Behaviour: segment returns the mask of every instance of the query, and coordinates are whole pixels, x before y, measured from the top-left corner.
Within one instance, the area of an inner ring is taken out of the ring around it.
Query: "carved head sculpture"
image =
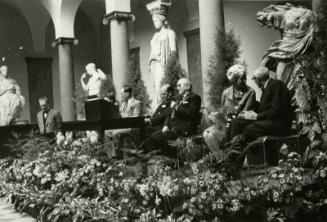
[[[169,25],[168,21],[166,20],[166,16],[161,15],[157,14],[154,14],[152,17],[153,23],[155,28],[157,29],[161,29],[163,27],[168,27]]]
[[[0,71],[1,77],[6,78],[8,77],[8,67],[4,65],[0,67]]]
[[[157,29],[161,29],[164,25],[164,27],[168,27],[169,25],[167,19],[168,12],[168,8],[171,6],[171,2],[166,0],[158,0],[145,5],[152,16],[152,21],[153,19],[154,27]]]

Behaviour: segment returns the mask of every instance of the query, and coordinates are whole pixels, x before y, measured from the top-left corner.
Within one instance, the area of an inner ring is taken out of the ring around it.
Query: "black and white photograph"
[[[327,0],[59,0],[0,0],[0,222],[327,222]]]

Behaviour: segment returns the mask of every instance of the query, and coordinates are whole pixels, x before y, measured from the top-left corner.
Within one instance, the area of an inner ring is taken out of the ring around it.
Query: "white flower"
[[[65,136],[61,133],[63,132],[58,132],[56,136],[56,142],[58,146],[64,145],[63,144],[65,140]]]
[[[87,131],[87,137],[89,140],[91,144],[93,144],[98,143],[99,139],[99,135],[97,131]]]

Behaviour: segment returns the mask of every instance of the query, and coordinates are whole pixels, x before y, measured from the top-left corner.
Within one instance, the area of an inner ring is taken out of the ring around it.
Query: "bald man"
[[[259,108],[258,113],[251,111],[245,111],[240,113],[239,117],[246,119],[255,120],[255,122],[246,127],[243,131],[244,136],[246,141],[250,141],[255,139],[261,136],[269,135],[276,136],[284,136],[290,133],[292,121],[293,114],[291,106],[291,98],[290,93],[286,85],[282,81],[274,79],[269,79],[269,70],[263,66],[256,69],[253,76],[253,79],[258,86],[263,92],[260,100],[260,104]]]
[[[177,83],[178,97],[176,100],[171,102],[170,106],[172,110],[172,114],[167,117],[162,128],[156,131],[150,136],[147,148],[151,150],[152,149],[162,149],[164,154],[172,157],[176,157],[175,152],[170,152],[172,149],[168,147],[167,140],[173,140],[181,136],[189,136],[195,133],[197,126],[199,117],[199,113],[201,106],[201,97],[197,95],[192,92],[192,85],[190,81],[185,78],[181,78]]]
[[[147,121],[151,127],[148,129],[153,132],[155,132],[154,131],[162,128],[165,121],[167,117],[171,115],[172,110],[170,106],[171,103],[173,98],[173,88],[168,84],[166,84],[161,87],[160,92],[160,104],[155,111],[151,118],[145,120]]]

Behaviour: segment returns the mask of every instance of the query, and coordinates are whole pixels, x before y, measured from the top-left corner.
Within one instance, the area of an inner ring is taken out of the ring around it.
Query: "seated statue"
[[[101,71],[103,70],[97,69],[94,63],[90,63],[86,65],[85,70],[86,68],[86,73],[83,73],[81,77],[81,84],[83,89],[87,92],[88,96],[95,96],[100,97],[101,89],[103,81],[105,81],[107,78],[106,74]]]
[[[255,110],[256,102],[256,95],[254,90],[250,87],[246,85],[246,72],[243,66],[236,64],[229,68],[227,72],[227,77],[231,83],[231,86],[225,89],[223,92],[221,100],[221,105],[231,112],[236,115],[241,112],[247,110]],[[214,125],[205,130],[203,134],[203,137],[210,150],[214,153],[220,152],[219,145],[218,141],[222,139],[217,125],[215,123]],[[209,114],[209,119],[216,123],[215,113]],[[230,134],[229,130],[226,133],[227,140],[229,140]]]
[[[22,108],[25,104],[25,99],[21,94],[21,90],[17,82],[8,75],[8,67],[6,66],[1,66],[0,69],[0,126],[10,125],[16,118],[18,118],[21,112]]]

